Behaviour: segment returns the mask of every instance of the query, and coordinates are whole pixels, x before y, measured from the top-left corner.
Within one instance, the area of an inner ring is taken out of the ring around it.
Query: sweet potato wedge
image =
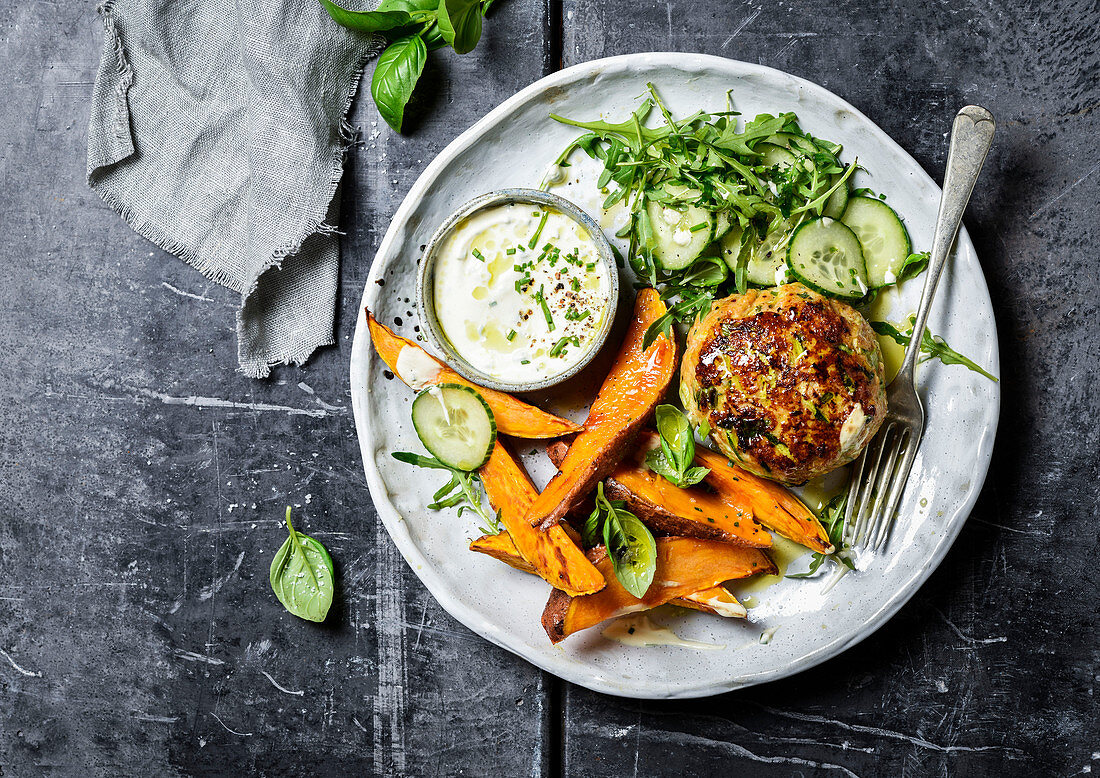
[[[602,547],[589,551],[589,557],[604,576],[607,585],[597,593],[574,598],[559,590],[552,591],[543,614],[542,624],[552,642],[557,643],[574,633],[620,615],[650,609],[687,595],[716,586],[727,580],[742,578],[759,573],[777,574],[778,570],[772,561],[760,550],[716,541],[681,537],[663,537],[657,539],[657,561],[653,582],[643,598],[636,598],[620,585],[613,571],[611,560]]]
[[[642,348],[645,333],[649,326],[667,310],[655,289],[641,289],[637,294],[632,321],[618,355],[591,408],[583,430],[576,436],[559,470],[528,511],[527,519],[533,526],[548,526],[559,521],[607,475],[612,471],[665,394],[677,368],[677,345],[668,336],[661,335],[646,349]]]
[[[498,431],[503,434],[525,439],[548,439],[580,431],[582,426],[551,414],[521,401],[506,393],[478,386],[469,381],[430,355],[416,344],[396,334],[379,322],[367,311],[367,320],[373,344],[382,359],[396,376],[417,391],[430,384],[451,383],[464,385],[476,389],[492,409]],[[438,372],[412,377],[401,375],[397,368],[400,353],[405,347],[417,350],[417,360],[426,365],[425,358],[438,365]]]
[[[705,481],[724,497],[748,501],[757,521],[784,537],[820,553],[829,554],[835,550],[828,537],[827,533],[814,513],[793,494],[780,484],[767,480],[731,465],[725,456],[703,446],[696,446],[695,464],[711,469]]]
[[[524,518],[527,509],[539,494],[521,466],[508,452],[499,438],[488,461],[478,472],[491,503],[498,511],[503,524],[520,556],[545,580],[556,588],[574,595],[592,593],[604,587],[604,579],[563,526],[557,523],[544,529],[532,527]]]
[[[538,575],[534,567],[521,556],[508,532],[504,531],[496,534],[482,536],[471,541],[469,548],[472,551],[485,554],[499,560],[512,567],[523,572]]]
[[[747,616],[747,611],[725,587],[717,586],[670,601],[674,604],[724,617],[742,618]],[[470,550],[491,556],[520,571],[536,575],[535,568],[521,556],[507,531],[496,534],[483,536],[472,541],[470,545]]]
[[[682,489],[649,470],[636,455],[625,457],[605,480],[606,492],[609,499],[620,500],[652,530],[668,535],[696,537],[717,540],[755,547],[771,547],[772,536],[754,521],[751,509],[696,487]],[[568,449],[568,443],[559,441],[547,446],[547,455],[556,466],[562,462]]]

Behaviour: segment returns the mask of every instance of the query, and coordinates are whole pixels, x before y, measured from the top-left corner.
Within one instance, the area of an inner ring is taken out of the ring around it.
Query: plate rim
[[[692,69],[696,70],[740,67],[768,77],[783,79],[837,103],[869,128],[878,141],[910,160],[937,192],[941,189],[923,167],[883,129],[844,99],[817,83],[768,66],[707,54],[661,51],[617,55],[576,64],[539,79],[515,93],[456,137],[426,166],[396,210],[371,262],[357,314],[349,367],[353,415],[370,498],[390,537],[411,569],[443,608],[471,631],[553,675],[592,690],[624,698],[645,699],[695,698],[715,695],[788,677],[818,665],[850,649],[879,630],[916,594],[949,552],[970,515],[987,478],[1000,417],[1001,395],[999,382],[992,385],[992,421],[983,428],[978,444],[976,467],[967,492],[956,511],[944,521],[934,552],[911,574],[853,634],[844,635],[779,668],[745,678],[695,684],[647,681],[645,687],[619,685],[598,672],[581,673],[581,663],[528,654],[524,644],[512,639],[508,631],[487,620],[452,594],[449,586],[412,539],[402,517],[387,496],[387,490],[368,452],[374,451],[374,424],[365,410],[369,386],[356,380],[357,375],[368,376],[372,360],[378,358],[371,348],[364,309],[381,288],[375,283],[381,275],[377,259],[386,254],[438,171],[466,150],[485,130],[505,120],[515,107],[550,89],[611,68],[638,63],[650,68]],[[993,317],[990,371],[999,374],[999,334]],[[958,235],[956,252],[963,248],[978,256],[964,225]],[[980,293],[992,311],[992,303],[984,272],[980,272]]]

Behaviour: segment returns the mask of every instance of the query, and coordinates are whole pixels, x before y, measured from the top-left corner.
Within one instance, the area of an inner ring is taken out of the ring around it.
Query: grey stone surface
[[[351,416],[346,368],[356,308],[374,250],[403,194],[435,153],[488,109],[540,76],[559,51],[544,32],[545,8],[528,0],[502,0],[480,47],[466,58],[435,56],[408,138],[393,137],[364,99],[354,112],[364,136],[349,160],[341,208],[345,236],[337,347],[264,383],[234,372],[233,297],[135,235],[83,185],[86,106],[102,34],[90,4],[0,6],[0,70],[9,88],[1,107],[0,377],[0,664],[0,773],[7,776],[228,775],[690,775],[1068,775],[1098,769],[1096,512],[1100,501],[1100,413],[1096,207],[1100,194],[1100,12],[1095,3],[873,2],[565,2],[561,53],[566,65],[607,54],[659,49],[704,51],[772,65],[822,83],[866,112],[939,178],[950,114],[965,101],[983,102],[1001,119],[998,140],[967,220],[989,278],[1002,342],[1003,414],[991,475],[975,513],[943,566],[905,609],[878,634],[840,658],[786,681],[705,701],[632,703],[565,686],[473,635],[443,612],[407,568],[377,521],[364,484]],[[307,625],[283,612],[269,592],[266,566],[283,537],[279,522],[286,501],[296,504],[299,523],[334,551],[342,595],[326,626]]]

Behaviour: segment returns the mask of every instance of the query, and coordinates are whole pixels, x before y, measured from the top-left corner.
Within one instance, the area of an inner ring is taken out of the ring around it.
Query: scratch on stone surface
[[[318,418],[325,417],[332,411],[321,408],[314,409],[293,407],[259,402],[244,402],[225,400],[217,398],[197,396],[174,396],[146,389],[136,389],[137,394],[150,399],[155,399],[165,404],[191,406],[201,408],[226,408],[268,412],[282,412],[292,415],[303,415]],[[338,408],[339,413],[347,412],[345,408]]]
[[[315,390],[304,381],[297,384],[298,388],[312,397],[313,401],[319,406],[327,410],[334,411],[343,412],[344,408],[340,406],[329,404],[316,395]]]
[[[740,23],[728,37],[724,41],[721,45],[723,49],[727,48],[732,41],[750,24],[762,14],[763,7],[756,9],[746,17]]]
[[[977,523],[1020,534],[1029,535],[1037,537],[1051,537],[1053,532],[1043,532],[1039,530],[1023,530],[1007,526],[978,518],[972,518],[971,520]]]
[[[401,567],[402,563],[380,522],[376,530],[376,542],[380,550],[375,579],[378,665],[377,693],[374,699],[373,724],[373,749],[374,771],[384,774],[404,774],[406,765],[404,729],[405,715],[405,690],[407,686],[407,672],[403,591],[401,584]]]
[[[413,648],[415,650],[419,649],[422,634],[425,626],[427,605],[425,600],[422,604],[422,613],[420,623],[417,629],[417,633],[415,642]]]
[[[771,756],[758,754],[738,744],[709,738],[684,732],[649,729],[646,733],[647,741],[664,740],[673,740],[679,747],[688,742],[711,748],[719,748],[745,758],[763,763],[799,765],[824,770],[838,771],[852,778],[859,778],[859,776],[843,765],[826,762],[818,762],[793,756]],[[642,729],[639,724],[627,729]]]
[[[225,665],[224,661],[216,658],[186,650],[178,649],[175,652],[177,657],[184,660],[204,663],[212,665]]]
[[[1039,215],[1057,202],[1084,181],[1090,177],[1100,169],[1099,163],[1088,172],[1060,193],[1028,216],[1027,221],[1032,221]]]
[[[160,716],[142,713],[135,713],[133,716],[134,719],[147,722],[158,723],[172,724],[179,721],[179,717]]]
[[[978,639],[970,637],[963,633],[961,629],[948,618],[942,611],[937,608],[933,608],[943,620],[959,638],[972,645],[984,645],[1005,642],[1009,639],[1004,636],[992,638]]]
[[[213,717],[225,730],[233,734],[244,737],[249,737],[254,735],[250,732],[240,732],[233,729],[226,725],[222,719],[215,713],[211,711],[209,715]]]
[[[290,690],[280,684],[267,672],[263,670],[260,670],[261,674],[265,676],[275,688],[289,695],[304,696],[304,690]]]
[[[231,570],[224,576],[218,579],[209,586],[200,590],[199,597],[200,601],[204,601],[209,599],[215,595],[238,571],[246,553],[242,551],[238,556]]]
[[[633,767],[633,778],[637,778],[638,774],[640,750],[640,744],[642,725],[640,709],[637,714],[635,729],[635,740],[634,749],[635,751]]]
[[[34,677],[41,678],[42,674],[41,671],[29,671],[22,667],[12,658],[8,652],[3,649],[0,649],[0,653],[4,656],[15,670],[26,677]]]
[[[185,297],[202,301],[212,302],[216,302],[214,299],[191,293],[182,290],[166,282],[162,282],[162,286],[178,295]]]
[[[853,724],[821,716],[774,709],[766,706],[759,706],[762,710],[777,716],[802,721],[834,725],[846,730],[906,741],[923,748],[943,753],[968,752],[1001,751],[1008,753],[1019,753],[1018,749],[1009,747],[992,745],[984,746],[947,746],[931,742],[923,738],[867,725]]]

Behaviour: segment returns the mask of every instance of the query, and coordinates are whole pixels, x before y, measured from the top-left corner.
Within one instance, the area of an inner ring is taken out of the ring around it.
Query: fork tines
[[[919,445],[919,432],[914,436],[912,427],[888,415],[882,427],[853,465],[845,516],[844,542],[852,548],[877,550],[881,548],[889,534],[909,474]]]

